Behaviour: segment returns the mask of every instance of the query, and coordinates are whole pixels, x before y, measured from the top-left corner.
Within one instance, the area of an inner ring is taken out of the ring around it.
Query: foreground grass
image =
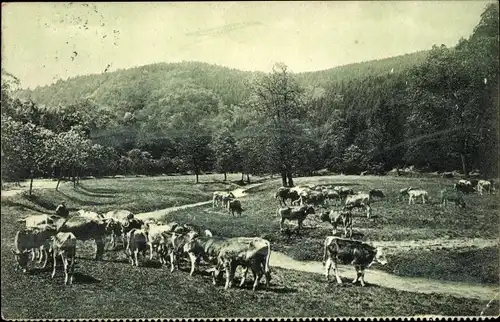
[[[485,248],[483,249],[440,250],[410,250],[394,254],[388,255],[388,265],[379,267],[381,269],[394,274],[402,276],[414,276],[445,280],[499,285],[499,272],[498,268],[499,258],[499,252],[498,248]]]
[[[80,184],[75,188],[69,183],[62,184],[57,192],[53,189],[43,189],[35,190],[32,196],[28,197],[26,193],[6,198],[3,204],[41,211],[54,210],[59,203],[64,202],[70,210],[86,209],[91,211],[104,212],[116,209],[127,209],[133,212],[144,212],[192,203],[210,200],[213,190],[232,190],[238,187],[235,181],[242,178],[239,174],[228,175],[228,181],[222,182],[222,175],[206,175],[200,176],[200,184],[194,184],[194,176],[176,176],[112,178],[82,180]],[[255,180],[260,178],[251,178]]]
[[[14,260],[10,253],[11,241],[10,237],[16,228],[12,221],[19,216],[14,209],[2,207],[1,282],[1,301],[3,317],[8,319],[21,318],[118,318],[171,317],[245,317],[324,316],[392,316],[430,314],[443,315],[478,315],[485,306],[486,302],[433,294],[419,294],[384,288],[369,284],[364,288],[346,283],[340,287],[332,282],[326,283],[322,275],[274,269],[270,290],[259,290],[253,294],[248,283],[243,289],[237,288],[226,291],[220,286],[214,287],[209,276],[201,274],[189,277],[185,263],[181,270],[171,273],[165,268],[161,268],[156,260],[145,263],[143,267],[133,267],[126,261],[123,251],[106,252],[104,262],[92,261],[93,247],[91,243],[78,243],[75,285],[63,286],[63,272],[59,269],[55,279],[51,279],[49,270],[41,271],[34,269],[29,275],[14,271]],[[498,315],[498,301],[485,314]]]

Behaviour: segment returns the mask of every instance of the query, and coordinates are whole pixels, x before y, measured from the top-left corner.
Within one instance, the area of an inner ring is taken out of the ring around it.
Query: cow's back
[[[66,221],[58,230],[58,232],[70,232],[74,234],[78,240],[83,240],[90,239],[99,238],[103,237],[106,233],[105,229],[106,225],[103,221],[85,218],[84,217],[74,216]]]

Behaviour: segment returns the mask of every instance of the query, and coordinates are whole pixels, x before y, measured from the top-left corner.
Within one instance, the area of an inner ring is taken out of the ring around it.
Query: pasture
[[[214,190],[234,189],[236,184],[220,182],[221,176],[214,178],[200,176],[200,185],[193,184],[193,176],[84,180],[81,187],[75,190],[64,184],[59,191],[37,190],[34,197],[19,195],[2,199],[1,209],[2,289],[2,313],[4,318],[98,318],[180,317],[345,316],[389,316],[431,314],[442,315],[479,315],[488,301],[459,298],[447,295],[414,293],[370,284],[370,270],[366,274],[367,287],[352,286],[348,282],[354,275],[354,271],[342,276],[347,283],[339,286],[333,282],[327,283],[322,275],[274,268],[270,290],[261,289],[252,294],[250,282],[242,290],[237,287],[224,292],[223,286],[212,286],[210,277],[200,273],[190,278],[187,263],[183,264],[182,271],[171,272],[165,267],[160,267],[158,260],[144,261],[142,267],[132,267],[121,249],[106,252],[102,263],[92,260],[93,243],[79,243],[77,249],[76,281],[73,286],[65,287],[61,270],[52,281],[49,270],[42,271],[35,269],[28,274],[14,272],[14,260],[10,251],[15,231],[21,226],[15,221],[34,210],[52,211],[63,200],[72,211],[82,208],[99,212],[124,208],[136,212],[145,212],[173,206],[209,200]],[[398,242],[428,240],[446,241],[452,239],[480,238],[490,240],[498,237],[498,195],[466,196],[467,209],[460,210],[451,205],[443,209],[432,203],[437,202],[438,191],[453,181],[446,179],[337,176],[329,177],[296,178],[296,184],[308,183],[350,185],[357,191],[380,188],[389,196],[373,204],[373,219],[367,219],[362,212],[354,218],[353,229],[357,238],[374,242],[381,241],[395,244],[388,251],[389,264],[382,269],[394,274],[456,280],[464,282],[498,283],[498,256],[493,257],[498,248],[425,251],[418,249],[409,251],[398,249]],[[252,189],[242,201],[244,211],[242,217],[232,217],[224,209],[205,206],[176,211],[167,215],[167,219],[191,223],[222,236],[262,236],[271,241],[272,249],[286,254],[298,260],[321,260],[324,237],[332,232],[329,224],[319,222],[316,215],[309,215],[301,236],[284,236],[279,232],[278,203],[274,198],[275,189],[281,184],[278,180],[267,180],[260,186]],[[431,204],[410,205],[395,200],[397,190],[408,186],[424,188],[430,192]],[[495,315],[499,313],[498,300],[484,314]],[[461,273],[457,273],[463,265],[471,265]],[[425,268],[413,269],[423,263],[429,263]]]

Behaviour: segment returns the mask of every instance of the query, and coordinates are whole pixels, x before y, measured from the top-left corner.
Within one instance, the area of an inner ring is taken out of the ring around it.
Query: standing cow
[[[344,229],[344,237],[352,237],[352,215],[350,211],[335,211],[333,210],[329,212],[325,212],[320,215],[320,220],[324,222],[329,222],[333,227],[333,235],[336,235],[338,225]],[[349,234],[347,233],[349,229]]]
[[[283,207],[278,209],[278,214],[280,218],[280,230],[283,231],[283,223],[287,220],[297,220],[299,231],[302,227],[302,224],[308,214],[316,214],[313,206],[304,205],[297,207]]]
[[[339,263],[345,265],[353,265],[356,271],[356,278],[352,283],[356,283],[360,280],[361,286],[365,286],[364,276],[364,272],[366,268],[371,266],[375,262],[385,265],[387,262],[384,252],[382,248],[376,248],[360,241],[350,240],[332,236],[328,236],[325,240],[324,245],[324,251],[323,264],[325,267],[325,275],[328,282],[329,278],[329,272],[332,265],[333,265],[335,276],[338,284],[342,284],[342,280],[338,273],[337,264]]]

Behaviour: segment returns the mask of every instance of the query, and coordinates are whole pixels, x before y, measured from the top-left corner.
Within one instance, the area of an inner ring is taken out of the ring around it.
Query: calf
[[[415,204],[415,199],[420,197],[422,198],[422,202],[424,205],[429,198],[428,196],[428,192],[422,189],[413,189],[408,191],[409,199],[409,204]]]
[[[333,210],[329,212],[325,212],[320,215],[320,220],[324,222],[329,222],[333,227],[333,235],[336,235],[337,231],[337,226],[341,226],[344,230],[344,236],[348,238],[348,229],[349,231],[349,237],[352,237],[352,215],[350,211],[335,211]]]
[[[302,224],[308,214],[316,214],[313,206],[304,205],[297,207],[283,207],[278,209],[278,214],[280,217],[280,230],[283,231],[283,223],[287,220],[297,220],[298,225],[298,229],[302,229]]]
[[[456,206],[463,208],[467,207],[466,206],[465,202],[464,202],[462,193],[458,191],[451,191],[447,189],[444,189],[440,191],[441,202],[440,205],[441,207],[446,206],[448,201],[450,201],[454,202]]]
[[[254,292],[262,276],[265,276],[266,286],[268,286],[271,278],[269,264],[269,260],[271,253],[270,246],[270,242],[264,239],[256,237],[238,237],[228,239],[221,242],[218,247],[217,262],[215,268],[211,269],[213,273],[213,284],[216,285],[222,274],[222,269],[226,272],[226,277],[225,290],[229,288],[233,285],[234,277],[237,266],[242,265],[244,268],[244,274],[240,286],[244,284],[249,267],[254,275],[253,288]]]
[[[459,191],[463,193],[469,193],[474,192],[474,187],[471,181],[461,179],[458,183],[454,184],[454,190]]]
[[[15,257],[17,263],[16,268],[21,268],[26,273],[29,257],[29,252],[34,250],[40,248],[43,256],[43,254],[47,255],[45,251],[50,249],[50,238],[56,234],[56,230],[55,227],[48,225],[40,225],[42,226],[23,229],[19,230],[15,235],[14,244],[15,249],[12,251]],[[48,256],[46,256],[43,268],[47,265]]]
[[[56,265],[57,257],[60,256],[62,260],[64,269],[65,277],[65,285],[73,283],[74,272],[74,268],[76,252],[76,246],[77,240],[75,235],[71,233],[62,233],[60,232],[51,238],[52,242],[51,247],[53,254],[53,269],[51,277],[54,278],[56,273]]]
[[[233,216],[234,216],[235,211],[240,217],[243,210],[241,205],[241,201],[237,199],[233,199],[229,201],[229,210]]]
[[[144,259],[146,257],[146,252],[148,247],[147,242],[148,242],[147,233],[141,229],[133,228],[127,232],[127,242],[126,253],[130,256],[131,264],[139,267],[138,258],[138,253],[141,252]]]
[[[399,194],[397,200],[400,201],[401,199],[405,199],[405,197],[409,195],[409,191],[413,189],[412,187],[407,187],[409,188],[403,188],[399,190]]]
[[[337,263],[348,265],[354,265],[356,272],[356,278],[352,283],[356,283],[360,280],[361,286],[365,286],[364,275],[364,270],[375,262],[385,265],[387,262],[382,248],[375,248],[363,242],[346,239],[330,236],[325,238],[324,247],[323,265],[325,266],[325,275],[328,282],[329,278],[329,272],[333,263],[333,265],[335,276],[338,284],[342,284],[342,280],[338,274]]]

